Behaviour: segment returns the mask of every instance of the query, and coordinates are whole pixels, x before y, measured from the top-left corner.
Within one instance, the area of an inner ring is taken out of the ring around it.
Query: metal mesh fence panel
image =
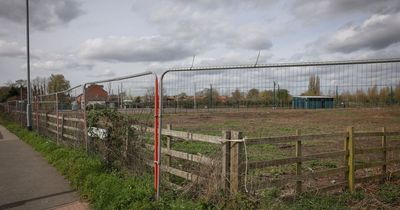
[[[155,75],[150,72],[146,72],[141,74],[101,81],[93,82],[85,84],[85,92],[81,102],[86,111],[86,119],[88,135],[87,138],[87,148],[90,153],[100,154],[106,163],[110,168],[117,167],[126,167],[136,173],[142,174],[151,171],[153,166],[153,145],[154,99]]]
[[[388,59],[386,60],[369,60],[334,62],[279,64],[243,66],[194,68],[171,69],[162,75],[162,154],[163,182],[182,193],[194,196],[205,196],[211,199],[220,189],[239,190],[259,194],[266,190],[277,189],[282,195],[291,195],[297,191],[338,189],[345,185],[347,164],[343,147],[346,141],[346,130],[348,126],[353,126],[362,131],[370,131],[384,126],[393,131],[400,129],[393,116],[398,114],[400,99],[400,59]],[[370,114],[378,111],[377,117]],[[229,135],[220,135],[228,130]]]
[[[5,105],[5,110],[11,119],[18,123],[22,126],[25,126],[26,124],[26,102],[23,100],[13,100],[11,101],[7,101]]]
[[[60,144],[61,143],[65,145],[76,147],[82,147],[82,145],[84,134],[82,129],[84,126],[83,113],[80,106],[77,105],[77,100],[82,93],[82,85],[77,86],[67,90],[43,95],[35,96],[32,104],[33,116],[33,128],[39,133],[46,136]]]

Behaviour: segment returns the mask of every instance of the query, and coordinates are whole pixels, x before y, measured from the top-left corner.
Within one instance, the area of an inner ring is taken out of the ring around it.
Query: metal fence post
[[[82,99],[83,101],[83,105],[82,109],[83,107],[84,117],[84,135],[85,147],[85,151],[88,152],[88,132],[87,121],[87,117],[86,108],[87,104],[86,99],[87,101],[86,94],[86,85],[88,84],[84,84],[83,87],[83,94],[80,103],[81,101],[81,107],[82,105]]]
[[[159,91],[163,89],[161,84],[159,88],[159,83],[157,75],[154,74],[155,76],[154,98],[154,185],[156,193],[156,199],[158,200],[160,196],[160,175],[161,153],[161,138],[162,126],[161,122],[162,104],[162,96],[160,101],[160,95]]]

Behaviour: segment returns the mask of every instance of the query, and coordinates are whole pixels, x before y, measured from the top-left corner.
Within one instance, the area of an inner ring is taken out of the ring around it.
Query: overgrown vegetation
[[[97,110],[93,109],[88,112],[88,121],[89,131],[91,134],[91,136],[103,135],[96,141],[99,144],[95,145],[91,145],[97,154],[101,154],[108,169],[119,169],[122,167],[124,160],[124,143],[127,144],[128,142],[129,133],[133,133],[132,129],[130,125],[134,124],[125,116],[119,112],[115,110],[109,109],[101,109]],[[92,128],[99,128],[104,129],[105,133],[99,133],[99,131]]]

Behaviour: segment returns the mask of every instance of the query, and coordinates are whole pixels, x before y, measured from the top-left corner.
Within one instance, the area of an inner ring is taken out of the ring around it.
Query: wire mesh
[[[18,123],[22,126],[26,126],[26,101],[22,100],[14,100],[10,101],[7,101],[5,105],[5,110],[11,119]]]
[[[83,113],[80,106],[78,106],[77,101],[79,95],[82,95],[82,85],[77,86],[64,91],[56,92],[48,94],[35,96],[32,103],[32,108],[33,112],[32,116],[33,120],[33,128],[39,133],[50,138],[60,144],[76,147],[82,147],[82,145],[84,134],[82,128],[84,123],[83,118]]]
[[[82,101],[86,107],[88,138],[88,151],[91,153],[100,154],[110,168],[117,167],[126,167],[137,173],[145,173],[150,171],[153,164],[153,154],[151,150],[153,146],[153,131],[152,129],[154,117],[154,94],[155,76],[149,72],[143,74],[89,83],[85,84],[85,92]]]
[[[171,69],[163,74],[161,83],[162,91],[162,122],[163,148],[162,165],[164,169],[162,179],[165,184],[182,190],[179,192],[192,196],[205,196],[212,200],[219,189],[224,189],[224,181],[228,176],[224,170],[225,143],[213,144],[195,136],[203,135],[204,139],[215,137],[221,139],[221,131],[240,131],[248,138],[255,138],[277,136],[294,136],[299,129],[304,135],[312,135],[344,132],[348,126],[355,126],[363,130],[375,129],[384,126],[394,130],[400,129],[392,116],[399,114],[400,92],[400,59],[381,60],[280,64],[249,66],[215,67]],[[295,142],[274,144],[250,145],[246,147],[247,153],[245,162],[240,156],[241,163],[238,170],[243,171],[246,162],[257,168],[257,163],[281,159],[292,159],[292,163],[283,166],[259,167],[260,169],[249,169],[247,175],[241,174],[237,175],[240,181],[238,188],[260,193],[260,185],[272,187],[276,185],[282,194],[293,194],[296,189],[296,181],[278,183],[277,178],[282,179],[296,176],[296,147]],[[306,174],[329,169],[333,175],[318,178],[311,176],[302,180],[305,189],[314,189],[344,182],[345,174],[339,170],[346,166],[342,154],[335,157],[323,158],[314,158],[301,166],[301,171]],[[342,152],[345,138],[332,138],[301,145],[304,155],[315,155],[328,152]],[[372,116],[378,107],[380,113]],[[204,162],[194,160],[209,160],[208,164]],[[238,155],[244,155],[243,150]],[[243,179],[247,179],[246,186]]]

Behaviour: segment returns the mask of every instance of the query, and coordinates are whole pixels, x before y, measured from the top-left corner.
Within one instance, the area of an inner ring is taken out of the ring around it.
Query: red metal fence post
[[[154,102],[154,188],[156,193],[156,197],[158,200],[159,196],[159,186],[160,179],[159,175],[160,170],[159,159],[160,161],[159,152],[160,143],[159,140],[159,95],[158,80],[157,75],[155,79]]]

